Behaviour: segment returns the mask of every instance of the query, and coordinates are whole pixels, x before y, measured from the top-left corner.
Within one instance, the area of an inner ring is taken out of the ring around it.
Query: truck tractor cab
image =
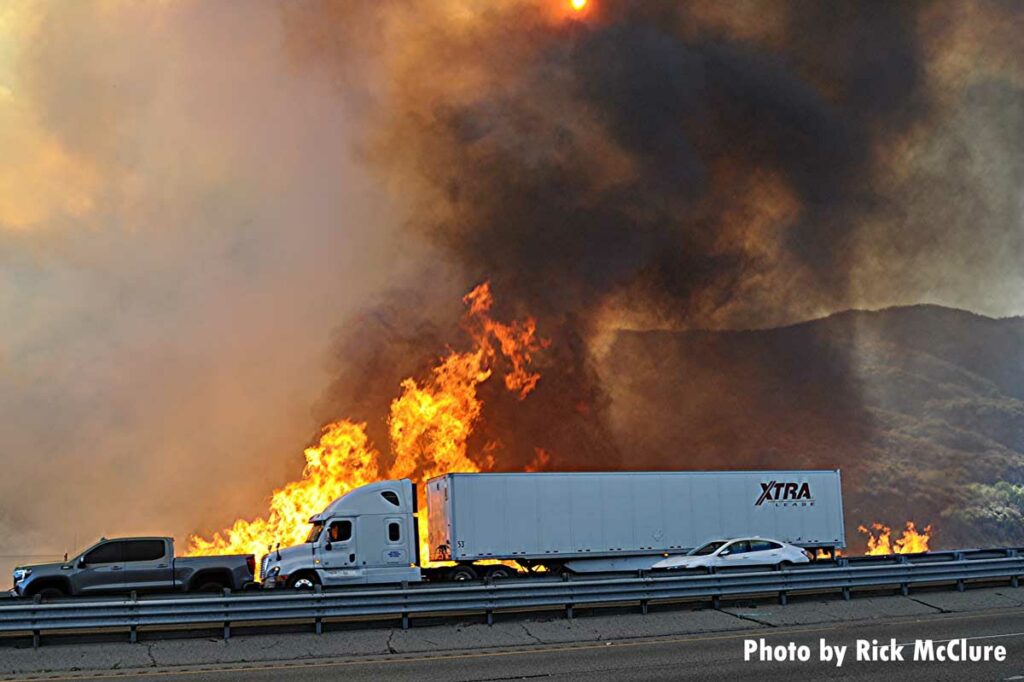
[[[322,512],[310,518],[311,527],[306,543],[270,552],[263,560],[262,574],[265,587],[284,586],[299,589],[312,589],[315,585],[338,586],[354,584],[416,582],[420,580],[416,490],[414,485],[408,478],[396,481],[381,481],[352,490],[332,503]]]

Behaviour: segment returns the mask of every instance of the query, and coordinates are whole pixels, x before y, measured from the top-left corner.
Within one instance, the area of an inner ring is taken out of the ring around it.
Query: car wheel
[[[781,570],[790,568],[792,566],[792,562],[788,561],[788,559],[776,564],[776,568]]]
[[[287,585],[291,588],[297,590],[312,590],[319,584],[319,580],[314,574],[306,573],[301,573],[289,578]]]
[[[41,600],[47,601],[62,598],[68,595],[61,589],[56,587],[47,587],[42,589],[37,593]]]

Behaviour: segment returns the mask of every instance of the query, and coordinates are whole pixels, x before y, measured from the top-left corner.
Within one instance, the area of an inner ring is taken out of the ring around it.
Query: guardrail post
[[[39,648],[41,642],[40,639],[40,630],[33,628],[32,632],[33,634],[33,648],[35,649]],[[37,594],[33,598],[33,603],[37,605],[41,604],[42,600],[41,596]],[[37,616],[35,609],[32,610],[32,622],[35,624]]]
[[[231,625],[229,619],[230,606],[227,602],[231,592],[229,588],[224,588],[222,594],[225,599],[224,608],[223,638],[226,641],[230,639],[231,629]]]
[[[566,604],[565,607],[566,618],[571,619],[574,617],[573,612],[573,604]],[[562,581],[568,583],[570,580],[570,574],[566,572],[562,574]]]
[[[641,612],[643,616],[648,614],[648,600],[645,599],[640,601]]]
[[[787,605],[787,591],[780,591],[778,595],[778,600],[779,604],[784,606]]]
[[[136,609],[135,609],[138,599],[137,592],[133,590],[130,595],[131,606],[130,607],[130,612],[133,619],[136,615]],[[137,624],[134,623],[130,625],[130,643],[138,643]]]
[[[903,581],[900,585],[900,594],[905,597],[909,595],[909,584]],[[910,563],[907,557],[903,555],[898,555],[897,559],[898,563],[902,565]]]
[[[403,612],[401,615],[401,626],[403,630],[408,630],[410,626],[410,618],[408,612]],[[403,601],[408,602],[408,591],[409,585],[408,581],[402,581],[401,586],[403,594]]]
[[[955,589],[959,592],[964,592],[966,587],[964,579],[961,578],[956,580],[956,584]],[[953,552],[953,557],[954,561],[963,561],[965,557],[964,553],[960,551]]]
[[[721,600],[720,595],[713,595],[711,601],[711,605],[713,609],[717,610],[721,608]],[[714,566],[710,566],[706,568],[707,574],[712,575],[716,573],[716,570]]]
[[[322,602],[321,600],[323,592],[322,585],[318,584],[314,586],[314,594],[316,595],[317,603],[317,614],[315,617],[315,632],[318,636],[323,634],[323,620],[321,615],[321,608]]]
[[[1017,558],[1019,554],[1018,550],[1014,548],[1006,549],[1006,554],[1008,558]],[[1010,580],[1010,584],[1012,588],[1019,588],[1019,576],[1013,575]]]

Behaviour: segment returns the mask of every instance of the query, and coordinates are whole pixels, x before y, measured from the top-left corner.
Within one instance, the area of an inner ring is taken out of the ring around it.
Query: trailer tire
[[[459,582],[476,580],[478,577],[474,567],[466,565],[468,566],[458,566],[452,569],[448,575],[449,580]]]
[[[315,572],[309,571],[302,571],[290,576],[286,585],[291,589],[298,590],[313,590],[315,586],[320,584],[319,578]]]
[[[504,565],[492,566],[488,571],[487,576],[492,579],[498,579],[502,580],[516,577],[519,573],[512,568]]]

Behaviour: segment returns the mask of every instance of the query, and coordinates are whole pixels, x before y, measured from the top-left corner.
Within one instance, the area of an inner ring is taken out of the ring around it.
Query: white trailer
[[[270,552],[261,562],[261,577],[266,587],[283,586],[297,589],[358,584],[416,582],[424,579],[465,580],[480,576],[507,577],[516,573],[513,567],[492,560],[513,561],[530,570],[540,567],[579,572],[647,569],[666,555],[680,554],[711,539],[764,536],[807,548],[835,548],[845,546],[839,471],[766,471],[762,472],[671,472],[448,474],[426,482],[429,559],[445,566],[422,566],[419,548],[417,492],[411,480],[379,481],[352,490],[309,520],[312,526],[306,543]],[[490,559],[488,566],[473,565]]]
[[[466,563],[492,559],[513,560],[525,566],[543,566],[580,572],[632,569],[650,566],[650,557],[681,553],[711,539],[753,535],[768,537],[807,548],[840,548],[845,546],[840,473],[835,471],[551,473],[447,474],[427,482],[428,530],[430,560]]]

